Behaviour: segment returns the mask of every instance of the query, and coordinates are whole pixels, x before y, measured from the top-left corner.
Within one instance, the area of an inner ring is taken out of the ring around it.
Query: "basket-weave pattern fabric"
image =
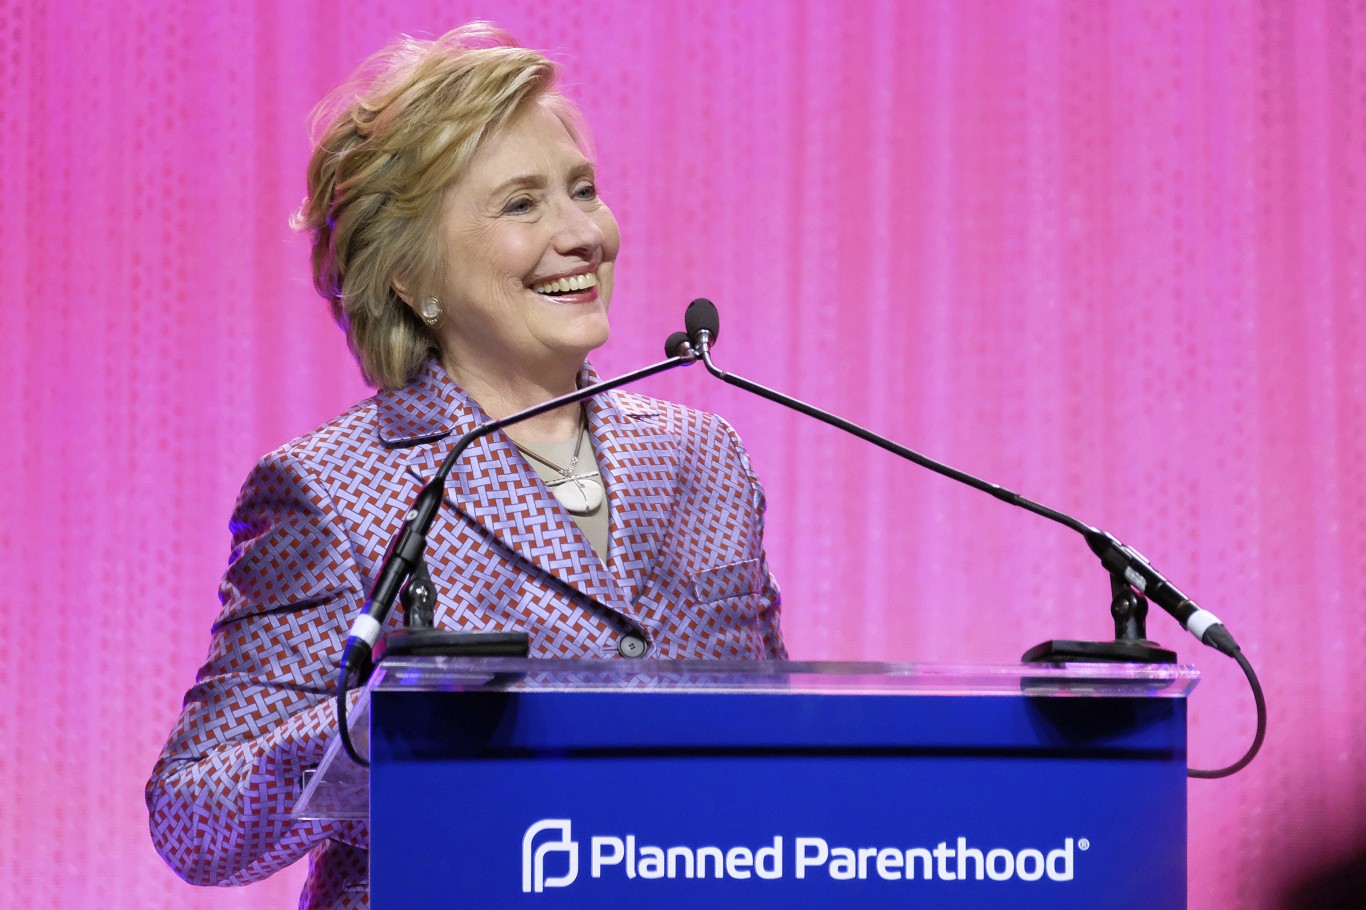
[[[367,830],[358,823],[296,823],[289,817],[305,768],[317,763],[335,727],[335,667],[349,627],[408,508],[459,436],[487,419],[433,360],[405,389],[381,393],[262,459],[245,483],[232,517],[233,547],[209,654],[147,787],[152,837],[167,862],[193,884],[238,884],[260,879],[312,852],[303,908],[366,907]],[[639,395],[615,391],[588,401],[589,424],[610,503],[610,546],[605,565],[573,520],[502,433],[483,438],[467,449],[446,485],[446,500],[428,538],[427,563],[439,592],[435,623],[441,628],[529,632],[533,658],[618,658],[617,643],[628,634],[645,639],[649,658],[784,658],[777,594],[762,549],[764,497],[735,432],[719,417]]]

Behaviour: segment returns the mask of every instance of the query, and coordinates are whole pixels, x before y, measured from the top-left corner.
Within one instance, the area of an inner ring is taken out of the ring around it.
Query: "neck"
[[[444,366],[451,377],[492,419],[499,419],[576,390],[578,366],[539,373],[507,371],[494,373],[459,366],[446,359]],[[581,406],[567,405],[510,427],[505,431],[516,443],[527,444],[559,441],[571,438],[578,432],[581,424]]]

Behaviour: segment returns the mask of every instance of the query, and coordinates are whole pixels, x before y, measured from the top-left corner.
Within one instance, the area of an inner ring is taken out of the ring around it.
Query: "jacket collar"
[[[494,535],[506,547],[566,584],[635,621],[634,603],[648,586],[672,500],[678,493],[679,459],[677,442],[661,430],[658,409],[638,398],[609,392],[585,401],[599,469],[609,494],[609,553],[605,566],[573,519],[502,431],[479,439],[465,449],[445,485],[446,505]],[[378,437],[386,447],[407,449],[406,466],[422,484],[431,478],[460,437],[489,420],[478,404],[453,382],[435,358],[427,360],[407,387],[379,392],[376,400]],[[596,373],[586,363],[577,378],[581,387],[597,382]]]
[[[409,445],[442,437],[454,431],[456,412],[478,411],[477,407],[449,377],[436,358],[428,358],[411,381],[401,389],[381,391],[376,397],[378,432],[381,442],[389,447]]]

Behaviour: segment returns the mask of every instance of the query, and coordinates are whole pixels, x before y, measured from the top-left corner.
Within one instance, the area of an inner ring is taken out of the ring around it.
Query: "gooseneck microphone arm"
[[[710,350],[712,336],[694,341],[694,348],[700,348],[699,356],[709,373],[727,383],[831,425],[932,471],[987,493],[1001,500],[1044,516],[1083,534],[1094,530],[1072,517],[1026,499],[1009,490],[937,461],[843,418],[815,407],[795,398],[718,368],[711,359]]]
[[[1121,576],[1136,589],[1168,611],[1201,642],[1232,656],[1238,647],[1217,617],[1197,606],[1154,569],[1141,554],[1121,543],[1110,534],[1090,526],[1071,516],[1030,500],[1012,491],[927,457],[863,427],[787,395],[718,368],[711,359],[710,348],[719,333],[719,317],[713,304],[706,299],[697,299],[688,306],[687,319],[689,341],[709,373],[725,382],[829,424],[934,472],[986,493],[1000,500],[1058,523],[1080,534],[1108,571]]]
[[[1199,641],[1233,658],[1244,672],[1252,688],[1257,714],[1257,726],[1252,745],[1237,762],[1216,770],[1189,769],[1188,776],[1202,778],[1226,777],[1246,766],[1258,752],[1265,737],[1266,703],[1255,672],[1227,628],[1211,613],[1199,607],[1153,568],[1144,557],[1109,534],[1066,514],[1027,499],[1011,491],[924,456],[867,429],[787,395],[716,367],[709,352],[719,333],[719,316],[713,303],[701,297],[690,304],[686,312],[687,340],[710,374],[730,384],[838,428],[934,472],[974,488],[1010,504],[1053,521],[1081,534],[1113,579],[1120,580],[1165,609]]]
[[[339,663],[337,710],[340,738],[349,756],[360,765],[369,765],[355,750],[346,725],[346,694],[353,678],[366,664],[399,591],[420,562],[426,549],[426,540],[443,498],[445,481],[468,446],[477,440],[513,425],[668,370],[696,362],[692,349],[677,344],[677,332],[667,343],[668,359],[614,378],[581,388],[502,418],[488,421],[460,437],[445,458],[434,476],[422,489],[386,553],[363,608],[354,620]]]

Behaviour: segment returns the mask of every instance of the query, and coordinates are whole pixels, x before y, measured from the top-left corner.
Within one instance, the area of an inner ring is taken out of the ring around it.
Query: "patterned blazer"
[[[488,419],[433,360],[407,387],[379,394],[261,460],[242,489],[231,522],[233,545],[209,652],[145,791],[153,840],[168,864],[191,884],[232,885],[259,880],[310,853],[310,870],[301,908],[355,908],[367,906],[367,828],[360,822],[297,822],[290,817],[304,769],[317,764],[334,729],[336,666],[345,637],[404,514],[458,437]],[[645,658],[785,658],[779,625],[779,596],[767,569],[762,544],[764,497],[737,436],[721,418],[639,395],[613,392],[588,400],[587,411],[599,466],[609,492],[609,552],[606,563],[506,436],[498,432],[469,446],[446,484],[446,500],[428,539],[427,563],[439,593],[435,619],[438,627],[529,632],[534,658],[616,658],[623,638],[646,641]]]

